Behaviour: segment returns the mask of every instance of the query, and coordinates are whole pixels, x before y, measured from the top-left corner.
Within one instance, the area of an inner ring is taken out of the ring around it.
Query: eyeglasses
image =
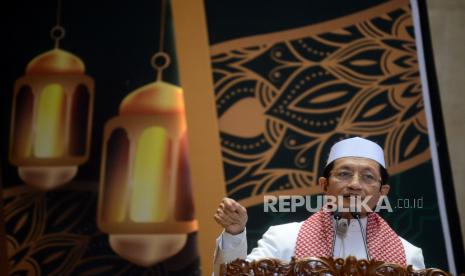
[[[335,171],[331,171],[331,176],[334,176],[335,179],[341,182],[347,183],[352,182],[353,179],[355,175],[355,173],[349,170],[339,170]],[[369,172],[366,172],[362,173],[356,173],[358,174],[358,178],[361,184],[368,185],[373,185],[379,182],[381,182],[381,179],[373,174]]]

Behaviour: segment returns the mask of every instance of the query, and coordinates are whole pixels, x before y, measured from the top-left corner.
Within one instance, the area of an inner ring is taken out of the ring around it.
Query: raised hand
[[[234,200],[230,198],[223,198],[214,216],[215,221],[223,227],[227,233],[234,235],[238,234],[244,231],[248,218],[246,209],[241,205]]]

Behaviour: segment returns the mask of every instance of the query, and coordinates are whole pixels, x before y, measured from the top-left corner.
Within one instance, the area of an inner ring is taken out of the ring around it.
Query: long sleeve
[[[236,235],[232,235],[223,231],[221,235],[217,238],[216,243],[216,248],[214,256],[215,263],[218,262],[222,263],[226,262],[230,262],[238,258],[245,259],[247,256],[247,246],[246,229],[241,233]]]
[[[424,269],[425,267],[424,260],[422,252],[422,249],[413,245],[404,239],[400,238],[404,248],[405,252],[407,265],[412,265],[413,269],[417,270],[420,269]]]
[[[231,235],[224,232],[216,239],[216,248],[214,256],[214,263],[215,267],[219,267],[219,265],[226,262],[230,262],[238,258],[245,259],[249,261],[265,258],[276,258],[285,261],[290,261],[291,257],[294,256],[295,244],[298,232],[302,223],[289,223],[270,227],[258,242],[257,247],[253,249],[251,253],[247,256],[247,244],[246,231],[243,232],[237,235]]]
[[[291,257],[295,255],[295,246],[298,233],[300,229],[301,223],[287,223],[289,224],[284,224],[270,227],[264,234],[260,240],[259,240],[257,245],[247,257],[248,261],[260,259],[265,258],[274,258],[282,260],[287,262],[291,260]]]
[[[227,262],[230,262],[238,258],[245,259],[247,255],[247,248],[246,229],[243,232],[237,235],[233,235],[229,234],[224,231],[222,233],[216,240],[216,246],[214,254],[214,275],[219,275],[220,265]]]

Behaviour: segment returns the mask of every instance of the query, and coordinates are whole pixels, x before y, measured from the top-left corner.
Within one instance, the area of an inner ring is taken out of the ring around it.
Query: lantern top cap
[[[28,63],[26,70],[26,74],[84,74],[85,70],[85,66],[83,62],[80,58],[69,52],[59,49],[53,49],[37,56],[32,60]]]
[[[184,111],[184,101],[182,88],[162,81],[155,81],[135,90],[125,97],[120,105],[119,112],[120,110],[120,115],[154,115],[163,113],[182,112]]]

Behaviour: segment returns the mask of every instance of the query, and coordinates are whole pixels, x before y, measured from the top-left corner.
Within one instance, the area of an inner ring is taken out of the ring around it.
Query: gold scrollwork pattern
[[[46,192],[40,192],[24,185],[10,188],[3,191],[3,198],[7,248],[9,263],[9,275],[168,275],[172,270],[184,275],[199,275],[198,261],[195,247],[196,241],[195,235],[189,235],[186,247],[179,253],[182,258],[176,257],[148,268],[135,265],[123,259],[111,250],[108,240],[108,235],[99,231],[97,227],[95,218],[97,202],[97,194],[94,189],[96,183],[70,183],[67,188]]]
[[[302,28],[230,41],[211,46],[211,53],[215,93],[228,195],[240,200],[246,207],[263,202],[263,194],[314,194],[320,192],[315,182],[322,170],[322,164],[331,145],[344,137],[359,136],[372,139],[384,147],[390,173],[402,172],[430,159],[428,136],[411,11],[407,1],[392,1],[390,3],[336,20]]]

